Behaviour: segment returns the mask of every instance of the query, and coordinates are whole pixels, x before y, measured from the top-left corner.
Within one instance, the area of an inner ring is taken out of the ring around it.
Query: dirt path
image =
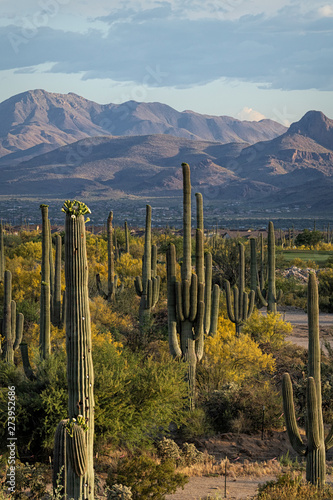
[[[231,480],[227,479],[227,493],[225,497],[225,476],[219,476],[217,477],[193,477],[189,478],[189,482],[185,485],[184,490],[180,490],[176,493],[172,495],[166,495],[166,500],[197,500],[206,498],[209,494],[209,498],[226,498],[230,500],[251,499],[257,493],[258,485],[275,478],[272,476],[266,476],[260,479],[256,478],[254,479],[245,477]]]
[[[293,334],[289,336],[285,339],[302,347],[307,348],[308,346],[308,321],[307,314],[302,310],[288,309],[279,311],[284,321],[290,322],[293,326]],[[320,335],[320,339],[323,346],[324,341],[328,341],[333,348],[333,314],[321,313],[319,315]]]

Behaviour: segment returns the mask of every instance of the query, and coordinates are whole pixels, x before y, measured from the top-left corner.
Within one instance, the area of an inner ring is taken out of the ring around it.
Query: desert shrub
[[[276,280],[276,288],[281,289],[283,293],[280,302],[283,305],[291,306],[295,307],[304,308],[306,307],[307,297],[307,286],[296,279],[292,277],[286,278],[279,276]]]
[[[67,416],[67,406],[68,402],[66,372],[65,354],[60,352],[51,356],[48,360],[41,362],[37,361],[36,378],[31,381],[26,378],[22,370],[13,366],[8,366],[4,361],[0,361],[0,441],[5,443],[7,394],[7,387],[14,385],[16,394],[16,431],[20,438],[20,452],[25,453],[29,452],[38,455],[42,449],[50,451],[53,447],[53,439],[55,428],[59,421]]]
[[[272,429],[281,428],[285,422],[281,419],[282,407],[282,402],[280,392],[268,381],[254,381],[250,384],[245,383],[240,386],[231,383],[219,390],[213,392],[207,396],[204,402],[204,406],[215,432],[225,432],[252,433],[261,430],[263,414],[263,408],[265,405],[265,429]]]
[[[191,440],[198,437],[207,436],[213,434],[213,428],[207,415],[202,405],[201,399],[197,407],[193,410],[186,413],[186,418],[181,426],[177,429],[180,439],[185,440]]]
[[[259,487],[259,493],[255,498],[259,500],[324,500],[333,499],[333,488],[331,485],[327,485],[321,488],[315,486],[302,480],[302,474],[296,475],[286,474],[278,477],[278,480],[270,481]]]
[[[90,312],[93,332],[92,333],[96,341],[99,336],[102,342],[106,335],[110,336],[114,339],[118,340],[125,336],[132,319],[126,314],[119,314],[111,309],[109,303],[100,296],[95,296],[90,302]]]
[[[156,361],[151,357],[146,357],[142,354],[132,352],[125,348],[121,350],[110,341],[96,348],[94,352],[95,390],[96,418],[95,422],[96,434],[107,438],[111,438],[114,443],[124,442],[130,445],[149,442],[156,436],[168,430],[169,424],[173,422],[178,425],[185,421],[184,400],[187,394],[187,386],[185,380],[186,365],[173,360],[169,355],[161,357],[161,361]]]
[[[333,312],[333,269],[330,268],[323,270],[318,273],[318,277],[319,285],[318,283],[319,302],[319,306],[321,311],[330,313]]]
[[[280,314],[268,313],[267,315],[263,315],[256,309],[244,325],[242,332],[248,335],[253,339],[259,343],[264,343],[269,342],[274,349],[282,345],[286,336],[292,333],[292,326],[290,323],[283,321]]]
[[[123,253],[120,258],[115,264],[115,271],[118,276],[121,277],[121,281],[126,285],[132,285],[134,278],[142,273],[142,261],[138,259],[134,259],[129,253]]]
[[[159,464],[151,458],[146,455],[128,457],[119,461],[116,468],[110,469],[106,483],[110,488],[115,484],[121,484],[130,488],[133,496],[133,500],[144,500],[148,499],[159,500],[163,500],[166,494],[170,494],[175,492],[177,488],[184,486],[188,480],[183,474],[176,473],[172,461],[164,461]]]
[[[205,355],[202,362],[198,367],[198,385],[201,393],[218,390],[226,384],[232,382],[238,384],[252,377],[256,377],[263,372],[267,372],[272,373],[274,369],[274,360],[271,354],[267,354],[263,353],[256,341],[252,339],[249,335],[242,333],[236,337],[234,325],[229,321],[220,316],[217,332],[214,336],[207,337],[205,341]]]
[[[32,260],[36,260],[40,261],[42,257],[42,241],[35,242],[30,240],[20,244],[16,247],[9,250],[8,254],[11,259],[15,256],[22,257],[27,260],[31,261]]]

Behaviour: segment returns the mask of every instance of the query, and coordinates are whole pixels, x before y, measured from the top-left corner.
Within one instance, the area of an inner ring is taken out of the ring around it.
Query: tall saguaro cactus
[[[114,271],[114,263],[115,257],[114,252],[113,241],[114,231],[112,225],[113,217],[113,213],[114,212],[110,211],[108,216],[107,223],[107,243],[108,265],[108,290],[106,294],[102,287],[101,281],[99,273],[96,276],[96,281],[97,289],[100,295],[106,300],[111,303],[115,301],[117,292],[122,290],[122,285],[119,290],[117,286],[118,282],[118,277]]]
[[[85,222],[84,215],[91,212],[86,205],[75,200],[71,203],[68,199],[64,205],[63,210],[66,214],[65,227],[65,267],[66,289],[66,340],[67,362],[68,399],[69,423],[72,423],[70,434],[66,438],[70,450],[66,473],[66,490],[68,497],[77,500],[94,500],[93,448],[94,426],[94,396],[93,392],[94,378],[92,358],[91,329],[88,290],[88,269],[86,249]],[[80,423],[82,419],[88,427],[85,432]]]
[[[1,220],[0,225],[0,281],[3,281],[4,279],[5,264],[4,247],[3,229],[3,225]]]
[[[124,223],[124,227],[125,245],[125,253],[129,253],[130,249],[129,248],[129,231],[127,221],[125,221]]]
[[[141,297],[139,311],[139,322],[142,329],[146,326],[149,320],[152,309],[155,307],[159,297],[160,281],[160,277],[156,275],[157,259],[157,251],[156,246],[151,244],[151,206],[146,204],[145,238],[144,253],[142,261],[142,279],[139,275],[135,280],[135,288],[138,296]]]
[[[307,420],[306,425],[307,445],[304,444],[299,432],[296,420],[291,379],[288,373],[283,374],[283,384],[282,389],[285,419],[289,438],[292,445],[296,452],[306,457],[307,462],[306,469],[306,479],[314,485],[321,486],[325,483],[326,467],[325,451],[329,449],[333,446],[333,425],[325,440],[322,412],[321,377],[320,368],[321,361],[319,337],[319,316],[318,293],[316,278],[315,273],[310,273],[308,284],[308,333],[309,337],[308,352],[307,408]]]
[[[60,327],[61,323],[61,265],[62,243],[62,239],[60,234],[57,234],[55,242],[56,244],[55,265],[54,282],[54,290],[52,299],[53,303],[52,314],[53,318],[52,322],[55,326]]]
[[[225,287],[227,303],[227,311],[229,319],[235,324],[236,331],[236,335],[239,334],[244,323],[252,314],[254,306],[255,294],[254,290],[250,290],[250,298],[245,289],[245,260],[244,245],[241,243],[238,244],[239,252],[239,286],[235,285],[233,287],[233,306],[232,303],[230,282],[226,279],[225,283]]]
[[[282,295],[282,290],[276,291],[275,264],[275,239],[274,226],[271,220],[268,227],[268,240],[267,245],[268,255],[267,259],[268,271],[268,283],[267,292],[262,293],[262,290],[258,286],[257,291],[259,299],[262,305],[266,307],[268,312],[277,313],[277,305]]]
[[[108,291],[107,298],[108,302],[113,302],[115,299],[115,294],[117,286],[117,277],[114,272],[114,261],[113,238],[113,229],[112,225],[113,217],[113,213],[114,212],[110,211],[107,221],[107,242],[108,264]]]
[[[197,223],[200,227],[196,229],[196,273],[192,273],[191,250],[191,195],[190,168],[187,163],[182,163],[183,177],[183,260],[181,268],[181,282],[176,281],[176,259],[175,246],[170,244],[167,253],[167,281],[169,345],[171,354],[175,357],[182,357],[188,364],[189,408],[194,409],[195,405],[196,365],[203,357],[204,333],[205,328],[211,329],[205,316],[205,279],[209,280],[206,267],[206,277],[205,278],[203,240],[203,228],[202,199],[201,195],[197,195]],[[216,324],[214,313],[217,314],[218,303],[216,291],[213,301],[214,309],[212,325]],[[211,262],[208,256],[205,261],[207,267]],[[209,310],[207,307],[207,315]],[[178,342],[178,334],[180,339]]]
[[[51,316],[50,303],[50,234],[48,216],[48,205],[44,204],[40,205],[42,216],[42,254],[41,277],[41,287],[40,310],[40,349],[43,359],[47,358],[50,354],[50,320]]]

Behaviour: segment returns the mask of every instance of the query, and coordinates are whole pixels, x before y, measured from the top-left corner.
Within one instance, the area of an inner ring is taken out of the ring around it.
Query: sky
[[[142,102],[162,102],[180,111],[187,110],[210,115],[227,115],[244,120],[273,119],[286,125],[299,120],[308,110],[319,110],[333,120],[333,4],[326,0],[223,0],[173,0],[167,1],[143,0],[0,0],[0,102],[18,93],[39,88],[58,93],[72,92],[99,103],[119,103],[131,100]]]

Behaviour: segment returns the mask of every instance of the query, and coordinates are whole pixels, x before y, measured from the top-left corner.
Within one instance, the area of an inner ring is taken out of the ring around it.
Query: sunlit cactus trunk
[[[113,302],[115,299],[115,295],[117,284],[115,283],[114,262],[113,236],[113,229],[112,225],[113,217],[113,213],[114,212],[110,211],[107,221],[107,241],[108,263],[108,291],[107,298],[108,302]]]
[[[151,230],[151,205],[146,205],[145,238],[144,249],[144,253],[142,261],[142,277],[137,276],[134,283],[137,295],[140,297],[139,316],[139,323],[142,334],[145,335],[150,323],[152,311],[158,302],[160,286],[160,278],[157,274],[157,249],[155,245],[152,245]]]
[[[277,304],[280,300],[282,296],[282,290],[276,291],[276,279],[275,275],[276,271],[276,267],[275,263],[276,259],[275,254],[275,237],[274,226],[271,220],[268,227],[267,254],[268,280],[268,284],[267,291],[265,291],[261,288],[261,284],[257,288],[257,292],[259,300],[261,305],[267,307],[267,311],[276,314],[277,312]],[[263,252],[263,246],[262,248],[262,254]]]
[[[62,326],[61,325],[61,264],[62,244],[62,240],[61,235],[57,234],[56,239],[55,270],[54,283],[53,306],[53,324],[58,327]]]
[[[86,249],[85,223],[84,216],[86,206],[77,202],[66,202],[64,208],[66,213],[65,230],[65,268],[66,290],[66,336],[69,419],[76,418],[82,414],[89,429],[84,434],[84,443],[87,462],[87,469],[84,474],[78,475],[69,463],[67,469],[67,496],[76,500],[94,500],[94,492],[93,447],[94,427],[94,396],[93,392],[94,378],[92,357],[91,329],[88,290],[88,269]]]
[[[14,364],[14,352],[13,348],[14,342],[12,332],[12,275],[10,271],[6,270],[4,274],[4,294],[3,313],[2,334],[5,340],[5,349],[4,353],[5,361],[10,364]]]
[[[47,358],[50,354],[50,320],[51,316],[50,303],[50,234],[48,216],[48,205],[43,204],[40,206],[42,215],[42,255],[41,278],[41,287],[40,310],[40,339],[39,343],[40,347],[41,355],[43,359]],[[48,285],[48,292],[46,289]]]
[[[236,335],[240,334],[243,324],[251,315],[254,309],[255,291],[251,289],[250,294],[250,298],[245,289],[245,258],[244,247],[242,243],[238,243],[239,255],[239,286],[234,285],[233,290],[233,302],[232,300],[232,296],[230,284],[228,280],[225,281],[225,287],[227,303],[227,311],[229,319],[235,324]]]
[[[0,282],[3,282],[4,278],[5,265],[4,246],[3,229],[3,225],[1,220],[0,225]]]

